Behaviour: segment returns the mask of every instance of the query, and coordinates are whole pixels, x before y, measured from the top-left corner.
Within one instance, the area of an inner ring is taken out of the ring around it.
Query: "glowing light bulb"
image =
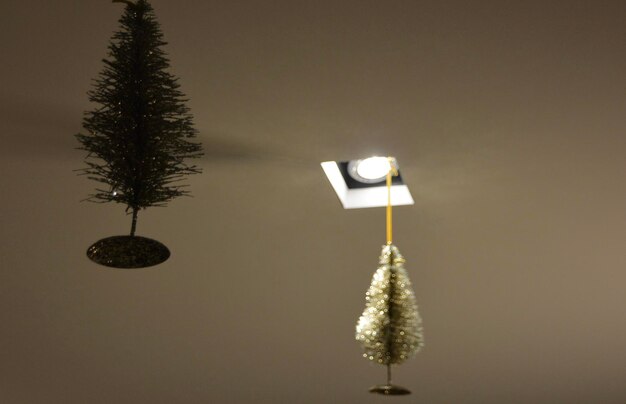
[[[365,179],[370,180],[374,180],[379,179],[385,177],[391,168],[389,161],[387,157],[377,157],[371,157],[360,161],[356,167],[356,171],[359,176]]]

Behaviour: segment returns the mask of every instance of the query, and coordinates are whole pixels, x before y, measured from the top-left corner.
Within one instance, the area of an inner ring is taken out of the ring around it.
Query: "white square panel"
[[[344,208],[349,209],[380,207],[387,206],[387,190],[386,185],[369,186],[362,188],[349,188],[340,170],[337,162],[333,161],[321,162],[322,168],[330,182]],[[392,206],[413,205],[414,201],[407,186],[403,184],[399,185],[392,185],[391,190],[391,201]]]

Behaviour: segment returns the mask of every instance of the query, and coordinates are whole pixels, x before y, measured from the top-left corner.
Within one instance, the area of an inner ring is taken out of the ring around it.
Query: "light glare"
[[[370,157],[359,162],[356,169],[358,175],[365,179],[372,180],[381,178],[386,176],[391,169],[389,161],[387,157]]]

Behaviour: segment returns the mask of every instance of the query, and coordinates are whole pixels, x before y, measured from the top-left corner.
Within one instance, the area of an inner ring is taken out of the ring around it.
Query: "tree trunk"
[[[135,234],[137,223],[137,219],[138,209],[134,207],[133,206],[132,218],[132,222],[131,227],[130,236],[134,236]]]

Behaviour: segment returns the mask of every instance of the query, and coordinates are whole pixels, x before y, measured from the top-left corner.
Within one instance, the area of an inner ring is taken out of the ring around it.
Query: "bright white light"
[[[372,180],[379,179],[385,177],[390,170],[391,169],[389,161],[387,157],[370,157],[359,162],[356,168],[357,174],[361,177],[368,180]]]
[[[350,189],[347,185],[338,163],[334,161],[327,161],[320,164],[341,203],[345,209],[352,209],[382,207],[387,206],[388,200],[388,193],[385,186],[375,186],[371,187]],[[408,187],[403,184],[395,184],[391,187],[392,201],[392,206],[413,205],[414,201]],[[376,183],[382,180],[366,180],[362,178],[357,178],[356,169],[351,168],[352,163],[356,163],[360,160],[351,160],[348,165],[348,174],[357,181],[365,183]],[[397,163],[394,158],[393,164],[397,168]]]

